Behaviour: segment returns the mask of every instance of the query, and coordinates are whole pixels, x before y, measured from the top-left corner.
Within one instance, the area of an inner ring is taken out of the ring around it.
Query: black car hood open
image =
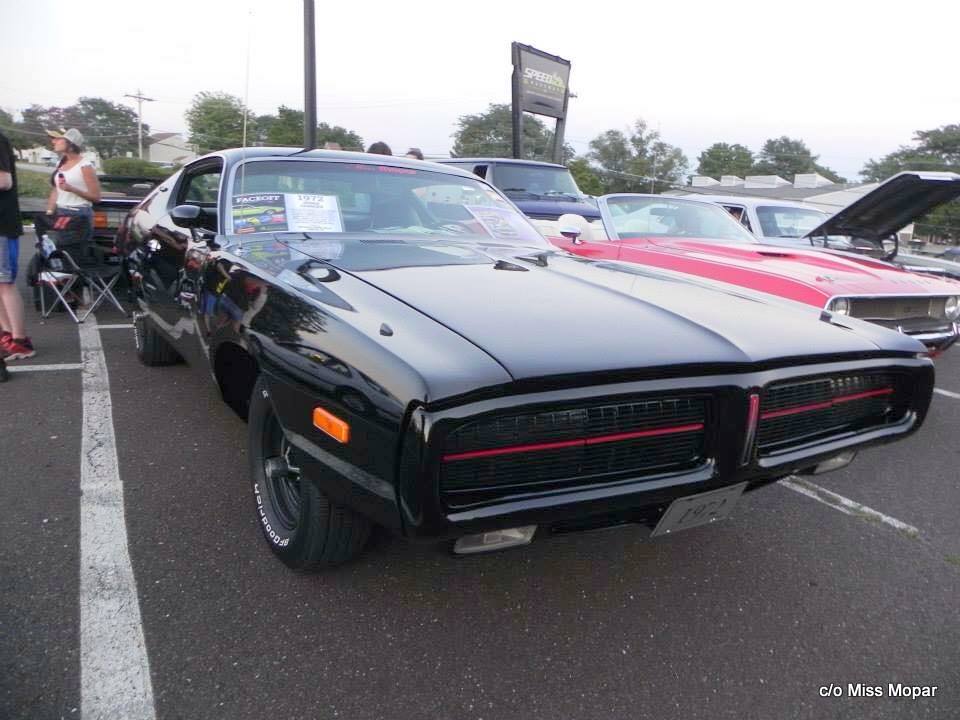
[[[960,197],[960,175],[950,172],[935,172],[905,171],[894,176],[835,214],[826,221],[806,234],[806,238],[839,235],[878,241],[887,238],[940,205]]]
[[[913,353],[923,350],[920,343],[891,331],[842,318],[852,330],[820,319],[820,310],[783,301],[769,302],[739,293],[714,290],[694,279],[687,280],[611,263],[593,261],[550,250],[437,244],[433,247],[379,240],[345,242],[331,254],[320,243],[285,241],[292,248],[361,279],[449,328],[496,359],[515,379],[681,365],[722,365],[766,362],[784,358],[807,358],[882,351]]]

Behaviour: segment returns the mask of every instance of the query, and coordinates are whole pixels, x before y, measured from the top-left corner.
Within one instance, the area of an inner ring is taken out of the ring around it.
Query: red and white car
[[[880,260],[834,252],[762,245],[723,208],[711,203],[661,195],[615,194],[598,198],[602,223],[591,223],[573,214],[560,217],[556,231],[545,233],[553,244],[570,252],[587,257],[637,263],[700,276],[820,307],[833,313],[860,318],[912,336],[921,341],[936,355],[957,341],[960,312],[960,282],[908,272]]]

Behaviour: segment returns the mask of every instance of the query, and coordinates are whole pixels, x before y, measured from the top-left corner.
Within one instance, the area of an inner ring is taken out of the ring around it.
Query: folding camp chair
[[[120,267],[106,263],[104,251],[88,238],[87,217],[67,215],[57,218],[46,232],[38,232],[37,250],[41,260],[38,278],[42,316],[46,318],[60,303],[77,323],[83,322],[104,300],[108,300],[126,317],[126,312],[114,294],[113,289],[120,276]],[[81,287],[89,288],[92,302],[82,316],[78,317],[71,305],[72,292]],[[44,288],[52,290],[56,297],[50,308],[46,308],[46,295]]]

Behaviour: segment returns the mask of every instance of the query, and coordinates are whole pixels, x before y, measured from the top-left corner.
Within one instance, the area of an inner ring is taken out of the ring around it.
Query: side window
[[[205,164],[203,167],[187,171],[176,193],[174,205],[186,204],[200,206],[203,210],[204,222],[201,226],[213,232],[218,232],[218,224],[217,220],[219,191],[222,169],[220,165],[213,165]]]
[[[187,176],[179,194],[178,200],[179,204],[189,204],[215,208],[218,197],[221,173],[219,169],[213,171]]]
[[[734,205],[728,205],[724,204],[723,206],[731,215],[735,219],[739,221],[741,225],[752,232],[752,229],[749,220],[746,208],[742,206]]]
[[[472,168],[472,172],[476,175],[481,178],[486,179],[488,166],[484,164],[477,164]]]

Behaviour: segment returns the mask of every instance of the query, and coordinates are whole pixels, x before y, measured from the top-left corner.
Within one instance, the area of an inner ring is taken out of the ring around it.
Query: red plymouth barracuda
[[[860,318],[912,336],[921,341],[936,355],[957,341],[960,312],[960,282],[908,272],[884,262],[861,256],[848,257],[841,253],[778,247],[761,244],[722,208],[709,203],[659,195],[615,194],[598,198],[603,223],[591,223],[573,214],[560,217],[557,232],[546,232],[552,244],[584,257],[632,262],[696,275],[813,305],[838,314]]]

